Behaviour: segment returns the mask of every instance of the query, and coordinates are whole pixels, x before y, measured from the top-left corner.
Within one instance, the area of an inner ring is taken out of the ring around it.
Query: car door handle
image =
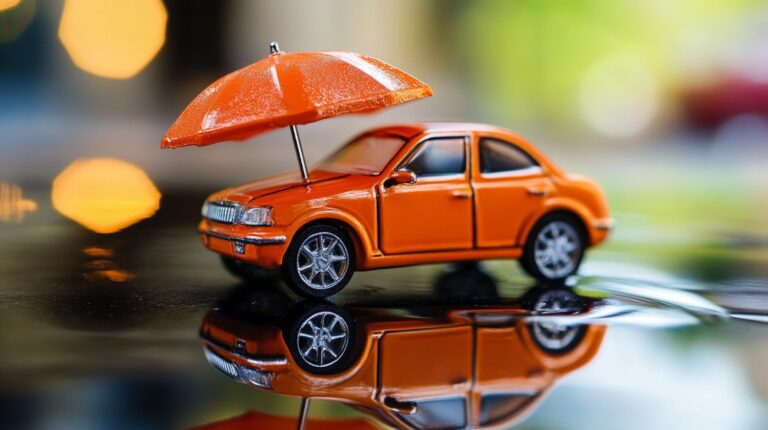
[[[452,192],[452,196],[459,199],[469,199],[471,196],[471,191],[467,190],[455,190]]]
[[[417,410],[417,404],[413,402],[409,401],[400,401],[392,397],[386,397],[384,400],[384,404],[391,410],[398,413],[406,415],[410,415],[414,414]]]
[[[528,187],[527,191],[529,195],[542,197],[547,195],[549,193],[549,189],[545,188],[533,187]]]

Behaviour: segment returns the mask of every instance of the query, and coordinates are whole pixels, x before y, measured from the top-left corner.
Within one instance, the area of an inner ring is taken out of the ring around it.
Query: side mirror
[[[393,172],[390,176],[384,183],[384,187],[388,188],[395,185],[404,184],[412,184],[416,182],[416,175],[412,171],[406,170],[398,170]]]

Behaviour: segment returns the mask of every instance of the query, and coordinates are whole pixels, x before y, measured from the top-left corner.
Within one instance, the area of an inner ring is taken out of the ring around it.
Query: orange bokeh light
[[[61,41],[76,66],[88,72],[105,78],[126,79],[136,75],[154,58],[165,42],[167,12],[161,0],[66,0],[64,6],[58,32]]]
[[[53,182],[52,199],[53,206],[58,212],[97,233],[113,233],[151,216],[159,209],[160,193],[147,175],[137,166],[121,160],[107,158],[78,159],[60,173]]]
[[[21,0],[0,0],[0,11],[2,11],[13,8],[19,4]]]

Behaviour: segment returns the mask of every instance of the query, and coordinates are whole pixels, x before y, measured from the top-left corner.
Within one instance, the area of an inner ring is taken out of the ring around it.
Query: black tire
[[[550,355],[563,355],[573,350],[580,345],[587,331],[587,327],[583,325],[568,326],[547,322],[547,316],[569,315],[581,313],[586,306],[582,298],[569,289],[565,288],[552,288],[542,289],[536,288],[525,297],[528,302],[527,306],[533,315],[540,319],[527,325],[530,336],[537,348]]]
[[[295,292],[301,296],[309,298],[324,298],[335,294],[344,288],[349,282],[353,274],[355,265],[355,257],[354,246],[348,235],[343,229],[334,226],[324,225],[314,225],[302,231],[294,237],[284,257],[282,268],[284,278],[289,287]],[[312,257],[320,259],[315,267],[304,269],[309,264],[313,264],[306,252],[302,251],[302,246],[307,245],[311,250],[318,251],[321,241],[327,248],[324,255]],[[344,256],[345,260],[333,260]],[[337,278],[331,277],[335,273]]]
[[[454,264],[449,270],[440,275],[433,285],[433,292],[435,297],[451,299],[478,300],[494,300],[499,298],[497,286],[494,278],[485,271],[481,269],[478,262],[464,262]]]
[[[324,375],[337,374],[347,369],[354,363],[359,351],[355,343],[356,337],[354,322],[349,314],[341,307],[323,302],[321,303],[304,303],[289,319],[289,325],[284,332],[284,337],[294,360],[302,369],[313,374]],[[330,328],[325,339],[326,343],[319,342],[310,336],[315,336],[313,326],[321,330]],[[321,345],[335,351],[336,358],[325,349],[320,347],[312,349],[312,345]],[[345,338],[330,339],[330,336],[338,336],[342,334],[346,334]]]
[[[554,213],[542,217],[534,226],[526,239],[520,263],[525,272],[537,279],[547,281],[560,281],[577,272],[583,259],[588,241],[587,236],[582,224],[574,216],[564,213]],[[566,235],[576,247],[570,253],[558,248],[556,252],[565,252],[569,260],[568,264],[563,264],[563,268],[557,268],[553,262],[550,268],[542,261],[537,262],[537,253],[547,252],[541,248],[542,242],[538,240],[543,233],[543,240],[552,235],[552,226],[556,226],[557,231],[564,230]]]
[[[276,269],[268,269],[255,265],[249,264],[245,262],[222,255],[221,260],[222,264],[229,273],[243,280],[250,284],[254,284],[273,281],[279,278],[280,271]]]

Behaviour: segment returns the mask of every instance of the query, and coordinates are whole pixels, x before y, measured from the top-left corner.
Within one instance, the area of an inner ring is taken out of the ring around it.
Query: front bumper
[[[232,258],[241,260],[270,269],[280,266],[288,242],[286,233],[281,229],[274,227],[264,227],[264,228],[216,223],[203,219],[197,228],[204,246],[213,251]]]
[[[205,346],[204,349],[205,356],[210,365],[222,373],[238,382],[267,389],[271,388],[271,382],[273,377],[273,373],[244,366],[234,361],[228,359],[218,354],[209,347]]]
[[[200,231],[201,234],[232,242],[240,242],[246,244],[262,245],[273,244],[280,244],[286,242],[286,236],[282,235],[276,236],[235,236],[209,231]]]

